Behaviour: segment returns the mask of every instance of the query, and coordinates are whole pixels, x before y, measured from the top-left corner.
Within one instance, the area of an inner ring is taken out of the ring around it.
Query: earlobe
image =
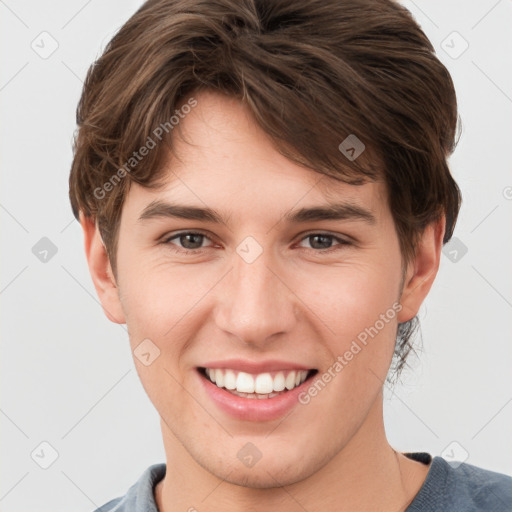
[[[124,314],[119,296],[119,290],[115,281],[107,252],[97,225],[92,217],[86,217],[80,211],[80,223],[84,232],[84,243],[85,251],[90,273],[97,293],[105,314],[112,322],[121,324],[125,323]]]
[[[408,266],[400,301],[402,308],[398,316],[398,323],[406,322],[416,316],[423,302],[431,288],[438,271],[439,267],[445,229],[445,218],[443,215],[439,220],[432,223],[427,226],[421,236],[416,249],[416,254]]]

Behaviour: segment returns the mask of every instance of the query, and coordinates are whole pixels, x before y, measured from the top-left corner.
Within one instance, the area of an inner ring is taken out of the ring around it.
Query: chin
[[[218,464],[223,459],[220,454],[214,455],[208,460],[196,460],[204,469],[218,478],[234,485],[255,489],[265,489],[278,488],[294,484],[306,479],[318,471],[329,462],[334,455],[334,450],[330,450],[331,455],[322,456],[317,449],[308,453],[297,453],[296,448],[292,451],[288,447],[280,451],[276,450],[270,451],[268,447],[265,451],[270,455],[263,455],[252,467],[248,467],[238,460],[229,464]]]
[[[246,488],[257,489],[264,489],[279,488],[297,483],[309,476],[309,474],[304,474],[296,468],[292,470],[289,468],[273,468],[262,465],[259,469],[253,468],[241,470],[238,468],[225,476],[217,475],[220,478],[231,484]],[[314,472],[310,470],[310,475]]]

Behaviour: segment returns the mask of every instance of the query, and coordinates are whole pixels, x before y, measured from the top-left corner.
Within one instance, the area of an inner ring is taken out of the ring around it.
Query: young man
[[[126,495],[103,506],[101,512],[282,510],[287,511],[469,511],[508,510],[512,502],[512,478],[466,464],[456,467],[426,453],[399,454],[387,442],[383,420],[383,385],[392,365],[398,373],[410,348],[418,311],[437,274],[442,246],[452,236],[461,198],[446,161],[453,150],[457,119],[456,99],[451,78],[409,12],[391,0],[266,0],[150,0],[124,25],[89,72],[77,114],[79,128],[70,180],[71,205],[83,228],[90,273],[108,319],[127,324],[137,372],[160,417],[167,462],[149,467]]]

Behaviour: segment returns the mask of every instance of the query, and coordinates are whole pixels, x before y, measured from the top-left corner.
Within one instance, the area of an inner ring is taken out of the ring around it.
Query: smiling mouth
[[[219,387],[239,397],[251,399],[270,399],[286,393],[301,385],[306,381],[310,379],[318,372],[316,369],[306,370],[285,370],[253,374],[232,369],[224,369],[199,367],[198,370],[202,377]]]

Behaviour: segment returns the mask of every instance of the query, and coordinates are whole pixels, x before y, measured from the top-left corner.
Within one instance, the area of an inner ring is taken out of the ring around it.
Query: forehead
[[[369,182],[362,185],[351,185],[296,163],[282,155],[271,138],[259,127],[246,107],[237,100],[207,90],[196,95],[197,106],[181,119],[173,134],[173,152],[168,152],[165,164],[165,178],[161,187],[156,189],[148,189],[132,183],[126,202],[140,210],[157,198],[171,197],[187,203],[212,206],[241,213],[258,207],[266,211],[281,212],[290,208],[342,200],[362,205],[376,213],[386,204],[385,188],[383,182]],[[345,157],[340,153],[340,161]]]

